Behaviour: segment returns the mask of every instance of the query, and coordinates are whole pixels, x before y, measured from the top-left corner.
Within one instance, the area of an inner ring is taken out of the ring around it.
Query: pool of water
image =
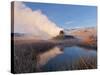
[[[81,47],[76,46],[68,47],[57,46],[43,53],[41,53],[39,54],[37,59],[38,59],[37,63],[37,67],[36,65],[38,71],[55,71],[68,70],[83,69],[89,69],[96,68],[97,63],[96,58],[97,60],[97,54],[96,50],[83,48]]]

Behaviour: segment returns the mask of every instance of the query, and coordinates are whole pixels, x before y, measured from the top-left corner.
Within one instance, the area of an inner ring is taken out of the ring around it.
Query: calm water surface
[[[51,49],[46,52],[42,53],[39,54],[37,60],[38,58],[37,65],[37,70],[40,71],[53,71],[66,70],[81,69],[95,68],[96,66],[96,57],[97,55],[96,50],[83,48],[77,46],[67,47],[57,46]],[[90,66],[90,67],[87,66],[91,65]],[[88,64],[91,63],[93,64]]]

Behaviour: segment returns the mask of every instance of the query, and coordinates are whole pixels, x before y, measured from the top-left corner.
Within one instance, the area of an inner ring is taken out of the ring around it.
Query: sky
[[[64,4],[66,5],[60,4],[52,4],[38,3],[31,3],[28,2],[24,4],[33,10],[33,11],[38,9],[42,11],[49,19],[58,25],[58,26],[67,29],[65,28],[70,28],[83,27],[87,27],[96,26],[97,24],[97,7],[95,6],[84,6],[76,5],[72,5]]]
[[[55,4],[39,3],[23,2],[15,1],[14,4],[14,31],[15,33],[19,33],[34,34],[36,36],[46,36],[44,37],[48,36],[52,37],[58,35],[60,31],[61,30],[73,28],[89,27],[93,27],[97,25],[97,7],[93,6],[87,6],[71,5]]]

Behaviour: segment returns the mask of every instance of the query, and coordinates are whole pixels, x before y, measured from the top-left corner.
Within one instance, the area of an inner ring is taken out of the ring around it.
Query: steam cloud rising
[[[24,3],[18,2],[14,2],[14,32],[23,33],[30,33],[36,35],[43,35],[41,36],[45,35],[49,35],[50,37],[58,35],[60,30],[62,29],[60,28],[56,25],[56,24],[49,20],[47,16],[46,15],[42,13],[42,11],[38,9],[33,11],[31,8],[27,7]]]

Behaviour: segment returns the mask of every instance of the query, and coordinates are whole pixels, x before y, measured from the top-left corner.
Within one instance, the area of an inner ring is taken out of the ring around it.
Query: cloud
[[[35,35],[46,35],[46,34],[52,37],[53,36],[58,35],[60,30],[62,29],[58,27],[54,22],[50,21],[48,17],[44,14],[43,14],[41,10],[38,9],[33,11],[31,8],[27,7],[24,3],[18,2],[14,2],[14,32],[25,33],[31,33]]]

